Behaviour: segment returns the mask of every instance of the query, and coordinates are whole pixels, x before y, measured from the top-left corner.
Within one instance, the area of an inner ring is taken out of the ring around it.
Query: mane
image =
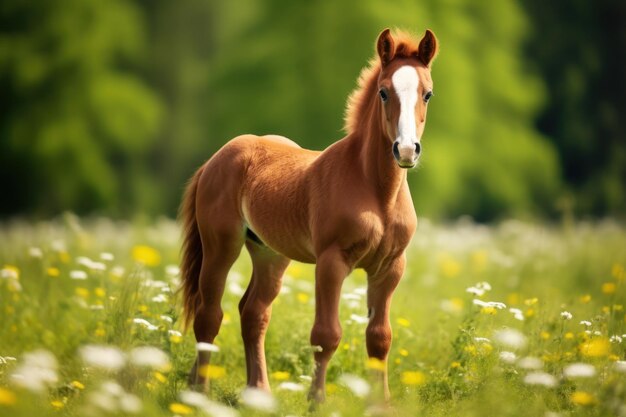
[[[344,120],[344,131],[348,134],[354,133],[361,125],[367,109],[368,99],[372,94],[372,90],[376,88],[381,69],[380,58],[376,52],[370,60],[367,66],[363,68],[358,79],[357,86],[348,97]],[[395,29],[393,33],[395,48],[394,58],[408,58],[417,56],[419,43],[419,38],[407,32]]]

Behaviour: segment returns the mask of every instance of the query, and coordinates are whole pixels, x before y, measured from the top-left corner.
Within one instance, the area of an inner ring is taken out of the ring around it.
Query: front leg
[[[342,251],[338,248],[329,248],[318,257],[316,266],[315,311],[315,321],[311,332],[310,343],[317,349],[314,354],[315,364],[314,376],[308,398],[317,402],[323,402],[325,398],[325,380],[328,363],[339,345],[342,334],[342,330],[339,320],[339,308],[340,294],[343,281],[351,270],[344,257]]]
[[[372,369],[374,385],[374,392],[384,397],[385,401],[389,401],[390,397],[388,382],[387,360],[392,340],[392,331],[389,318],[389,314],[392,295],[404,272],[405,266],[405,258],[404,254],[390,262],[388,267],[374,275],[368,276],[368,291],[367,296],[369,317],[369,321],[366,331],[366,344],[369,358],[380,361],[381,367]]]

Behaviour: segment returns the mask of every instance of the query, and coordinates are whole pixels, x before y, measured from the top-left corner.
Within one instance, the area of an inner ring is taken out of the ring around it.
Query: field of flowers
[[[394,340],[389,360],[392,405],[384,409],[370,401],[368,375],[381,365],[367,360],[364,343],[366,276],[358,269],[345,281],[341,312],[344,336],[328,372],[327,400],[315,415],[339,417],[383,414],[405,416],[626,416],[626,228],[611,221],[546,226],[512,220],[488,227],[462,220],[452,225],[435,225],[423,220],[408,251],[408,269],[396,293],[392,309]],[[195,340],[180,327],[176,291],[178,284],[179,229],[173,220],[118,222],[105,219],[84,220],[68,215],[52,222],[0,224],[0,416],[108,416],[112,415],[187,416],[308,415],[307,391],[312,371],[312,349],[307,342],[314,312],[313,266],[294,263],[289,266],[281,295],[276,300],[266,346],[273,395],[244,390],[245,362],[236,307],[252,271],[245,249],[230,274],[223,303],[225,317],[208,373],[213,382],[209,397],[188,391],[185,378],[195,357]]]

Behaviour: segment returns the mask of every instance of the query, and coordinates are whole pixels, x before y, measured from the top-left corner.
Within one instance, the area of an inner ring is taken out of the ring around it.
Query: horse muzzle
[[[410,168],[414,168],[417,164],[421,150],[421,146],[419,142],[414,142],[407,146],[406,144],[402,144],[398,141],[395,141],[392,148],[393,155],[397,162],[400,167],[406,169]]]

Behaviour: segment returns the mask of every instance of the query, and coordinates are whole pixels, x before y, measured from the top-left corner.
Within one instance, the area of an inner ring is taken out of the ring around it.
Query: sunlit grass
[[[307,415],[306,396],[313,364],[308,338],[314,311],[313,266],[291,263],[280,295],[276,301],[266,343],[270,379],[275,395],[268,397],[256,392],[241,393],[245,382],[245,364],[237,308],[252,269],[245,250],[231,271],[224,300],[224,322],[214,348],[212,365],[202,371],[213,381],[209,398],[187,391],[186,376],[195,357],[194,337],[180,327],[177,302],[179,237],[177,225],[168,219],[146,224],[115,223],[105,219],[82,221],[70,215],[55,222],[5,224],[0,230],[0,415],[22,416],[71,415]],[[626,233],[622,226],[609,222],[550,228],[513,221],[490,227],[464,222],[448,226],[435,226],[423,220],[408,252],[408,269],[395,295],[392,310],[394,340],[389,359],[390,381],[394,415],[472,416],[477,415],[527,416],[626,415],[626,269]],[[367,321],[365,273],[357,270],[345,282],[342,297],[341,322],[345,333],[328,371],[327,401],[317,412],[322,415],[358,416],[375,411],[369,398],[369,375],[382,365],[366,358],[364,332]]]

